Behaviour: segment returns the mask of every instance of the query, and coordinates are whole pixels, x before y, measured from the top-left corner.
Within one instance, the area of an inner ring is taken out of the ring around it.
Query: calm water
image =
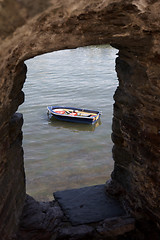
[[[43,55],[26,61],[28,69],[26,82],[23,89],[25,93],[25,103],[19,108],[19,112],[22,112],[24,116],[24,124],[23,128],[24,138],[23,142],[27,185],[27,192],[38,200],[49,200],[53,199],[52,194],[54,191],[105,183],[113,169],[111,133],[111,126],[113,106],[113,95],[118,83],[115,71],[115,60],[117,51],[109,46],[103,46],[99,47],[93,46],[71,50],[65,50]],[[96,126],[69,123],[56,121],[47,117],[47,105],[61,105],[92,109],[102,111],[101,122]]]

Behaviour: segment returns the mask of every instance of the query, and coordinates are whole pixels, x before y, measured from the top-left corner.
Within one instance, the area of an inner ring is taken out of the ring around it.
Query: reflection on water
[[[111,129],[112,116],[113,96],[117,83],[115,68],[115,62],[116,50],[108,46],[97,47],[93,46],[69,50],[59,51],[37,57],[26,61],[28,70],[26,83],[23,89],[25,93],[25,103],[19,108],[19,112],[22,112],[24,116],[24,123],[23,128],[24,138],[23,142],[25,163],[27,188],[28,193],[37,199],[44,200],[53,199],[52,192],[69,188],[74,188],[103,183],[109,178],[113,167],[112,152]],[[76,124],[48,119],[46,107],[51,105],[60,105],[91,109],[95,109],[103,113],[101,116],[101,122],[97,123],[99,127],[80,124]]]
[[[94,124],[89,124],[77,123],[73,122],[75,123],[70,122],[62,121],[56,119],[52,116],[48,115],[49,124],[54,127],[59,128],[65,128],[69,129],[74,132],[77,131],[94,131],[96,127],[100,126],[101,124],[101,119],[100,119]]]

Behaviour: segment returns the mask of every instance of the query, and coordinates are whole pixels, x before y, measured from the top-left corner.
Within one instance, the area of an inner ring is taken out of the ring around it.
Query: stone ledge
[[[66,208],[64,211],[59,205],[59,200],[48,202],[37,202],[31,197],[27,195],[26,198],[25,204],[21,218],[19,230],[16,237],[14,237],[14,240],[83,240],[103,240],[107,239],[118,240],[121,235],[123,240],[128,239],[123,235],[134,230],[135,226],[135,220],[129,216],[126,216],[124,211],[116,200],[111,198],[107,195],[107,201],[101,201],[106,196],[104,192],[105,188],[105,185],[97,185],[99,186],[86,187],[84,188],[68,190],[60,192],[54,193],[54,195],[58,195],[62,198],[67,196],[73,200],[71,204],[72,204],[73,208],[70,205],[69,210],[74,212],[72,216],[77,216],[76,227],[72,222],[70,216],[66,217]],[[102,208],[104,212],[108,211],[109,215],[102,215]],[[97,194],[97,199],[92,201],[91,198]],[[79,206],[83,211],[79,213],[79,208],[73,206]],[[66,198],[62,201],[67,201],[65,204],[66,206],[68,202]],[[74,194],[76,195],[76,198],[72,198]],[[95,212],[98,215],[96,220]],[[107,208],[106,208],[105,204],[109,204]],[[89,193],[89,199],[86,198]],[[102,206],[98,206],[100,204],[103,202]],[[101,213],[97,213],[100,209]],[[86,219],[85,214],[88,215]],[[78,221],[80,222],[78,225]],[[83,202],[82,204],[81,199]]]
[[[71,223],[72,225],[76,225],[97,222],[101,221],[107,218],[110,218],[118,216],[122,216],[126,214],[125,212],[118,201],[110,197],[106,192],[105,185],[96,185],[94,186],[86,187],[78,189],[74,189],[56,192],[54,194],[55,199],[57,200],[68,219]]]

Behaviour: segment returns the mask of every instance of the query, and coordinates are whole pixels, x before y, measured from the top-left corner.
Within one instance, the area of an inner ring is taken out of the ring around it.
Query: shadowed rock
[[[118,217],[107,219],[106,219],[102,222],[100,224],[97,228],[98,233],[106,237],[113,237],[125,234],[126,233],[134,230],[135,228],[135,219],[128,216],[124,216],[122,217]]]
[[[108,195],[106,193],[105,189],[105,185],[95,185],[97,186],[83,187],[85,188],[67,190],[54,193],[54,198],[58,201],[69,221],[74,225],[89,223],[98,222],[105,219],[105,218],[109,218],[117,216],[125,215],[125,212],[120,205],[120,204],[117,200],[113,199]]]
[[[27,195],[26,198],[24,207],[20,223],[20,228],[17,237],[18,240],[32,240],[36,239],[39,240],[46,239],[44,240],[50,239],[55,229],[61,221],[63,218],[63,214],[60,208],[54,201],[52,202],[38,202],[33,199],[33,198]]]

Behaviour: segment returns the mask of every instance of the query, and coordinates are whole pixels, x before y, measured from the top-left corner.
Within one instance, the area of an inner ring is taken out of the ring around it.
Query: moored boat
[[[48,113],[52,114],[55,118],[59,120],[73,122],[82,123],[93,124],[97,122],[100,118],[100,114],[101,115],[99,111],[84,109],[71,107],[53,106],[48,106],[47,109],[48,109]]]

